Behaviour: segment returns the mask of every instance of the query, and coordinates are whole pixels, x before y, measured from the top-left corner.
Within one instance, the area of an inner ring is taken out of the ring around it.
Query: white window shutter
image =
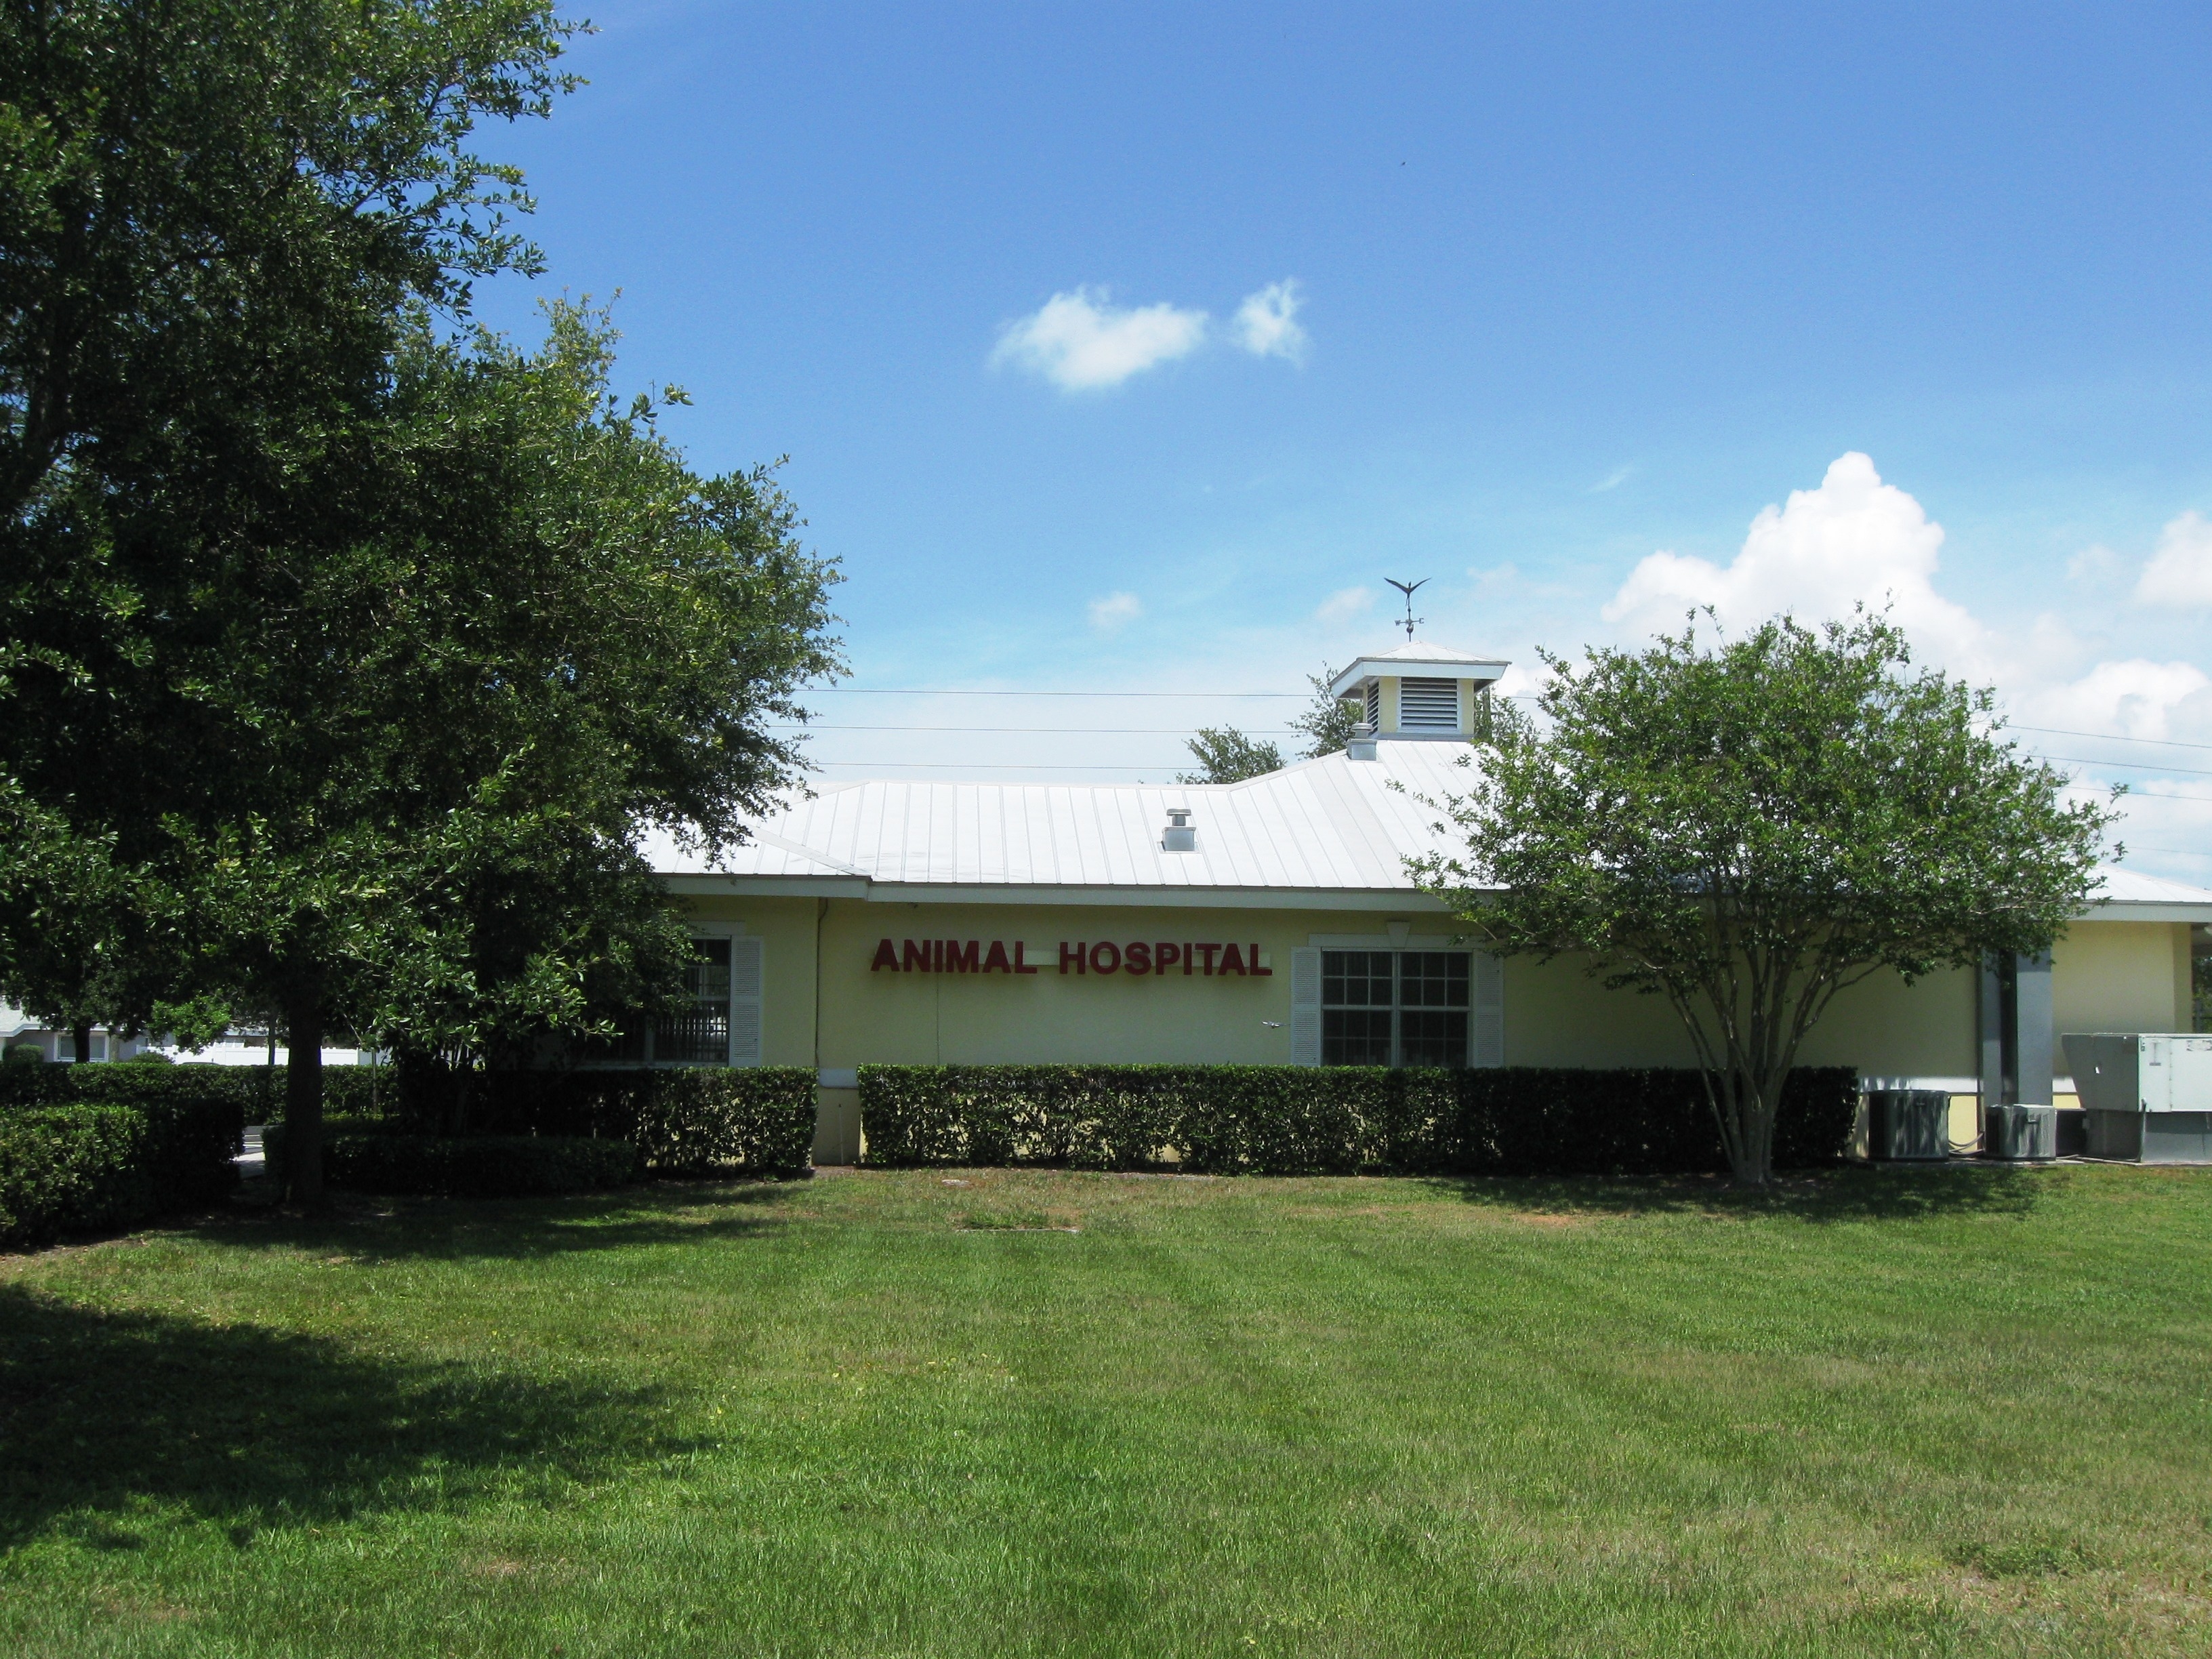
[[[1297,947],[1291,951],[1291,1059],[1293,1065],[1320,1066],[1322,1056],[1322,952],[1318,948]]]
[[[732,982],[731,1033],[729,1062],[733,1066],[758,1066],[762,1062],[762,1015],[763,978],[763,941],[757,937],[740,936],[731,940]]]
[[[1472,1011],[1469,1065],[1474,1067],[1499,1067],[1504,1065],[1504,975],[1502,958],[1484,951],[1473,952],[1471,969]]]

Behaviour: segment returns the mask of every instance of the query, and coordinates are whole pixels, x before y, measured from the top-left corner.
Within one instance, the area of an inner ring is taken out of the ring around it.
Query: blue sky
[[[549,275],[484,289],[480,314],[523,332],[542,294],[619,294],[626,382],[683,384],[696,401],[672,426],[701,465],[731,469],[781,455],[814,545],[844,562],[840,602],[858,687],[1297,692],[1308,671],[1388,638],[1382,577],[1423,577],[1427,637],[1513,656],[1638,637],[1705,599],[1736,621],[1889,595],[1929,656],[1996,685],[2051,753],[2142,764],[2082,771],[2136,782],[2133,864],[2212,878],[2212,11],[2103,6],[2063,19],[1995,7],[765,8],[710,3],[602,3],[570,61],[591,82],[544,122],[484,136],[530,175]],[[1183,758],[1176,732],[1203,720],[1279,727],[1294,700],[891,697],[836,691],[820,696],[826,776],[929,764],[928,775],[1164,777]],[[1084,732],[828,729],[868,726],[1093,727]]]

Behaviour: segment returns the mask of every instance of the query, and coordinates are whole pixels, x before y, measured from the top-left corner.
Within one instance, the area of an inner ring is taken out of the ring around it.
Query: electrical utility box
[[[2063,1043],[2087,1117],[2087,1151],[2090,1157],[2148,1163],[2212,1163],[2212,1036],[2191,1034],[2095,1034],[2065,1036]]]

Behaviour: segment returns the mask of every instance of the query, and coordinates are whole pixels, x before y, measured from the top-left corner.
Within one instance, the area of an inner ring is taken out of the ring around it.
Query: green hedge
[[[886,1165],[1055,1164],[1101,1169],[1141,1169],[1177,1152],[1183,1169],[1217,1173],[1288,1174],[1377,1172],[1525,1175],[1692,1173],[1726,1169],[1699,1073],[1683,1069],[1490,1068],[1463,1071],[1251,1066],[861,1066],[859,1077],[866,1162]],[[1792,1075],[1778,1126],[1777,1167],[1805,1167],[1838,1162],[1845,1152],[1856,1105],[1856,1073],[1847,1068],[1802,1068]]]
[[[244,1123],[243,1092],[216,1066],[156,1067],[47,1066],[0,1070],[0,1241],[14,1243],[44,1242],[64,1231],[133,1225],[161,1212],[213,1202],[235,1186]]]
[[[325,1144],[325,1180],[333,1188],[365,1192],[490,1197],[575,1193],[616,1188],[635,1176],[638,1162],[636,1149],[626,1140],[551,1136],[434,1137],[406,1133],[383,1123],[365,1130],[343,1119],[331,1123]],[[271,1125],[264,1135],[272,1169],[281,1167],[285,1135],[282,1125]]]
[[[481,1073],[469,1079],[465,1105],[416,1095],[398,1108],[413,1128],[428,1133],[561,1135],[627,1140],[636,1146],[644,1171],[655,1175],[747,1172],[787,1174],[808,1169],[817,1117],[816,1074],[808,1068],[675,1067]]]
[[[0,1113],[0,1244],[19,1246],[46,1243],[66,1232],[122,1228],[141,1222],[155,1212],[149,1123],[145,1114],[125,1107],[70,1105],[19,1109]]]

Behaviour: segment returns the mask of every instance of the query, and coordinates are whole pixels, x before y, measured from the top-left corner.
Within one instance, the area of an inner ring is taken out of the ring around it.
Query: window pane
[[[726,1065],[729,1053],[731,982],[731,945],[727,938],[692,941],[701,958],[685,968],[685,983],[692,1006],[687,1012],[658,1019],[654,1030],[653,1055],[657,1062]]]
[[[1405,952],[1400,957],[1401,1006],[1409,1008],[1468,1008],[1470,957],[1462,952]]]
[[[1466,1065],[1468,1038],[1468,1015],[1462,1010],[1408,1010],[1401,1013],[1401,1063],[1406,1066],[1460,1068]]]
[[[1324,1010],[1322,1016],[1322,1064],[1326,1066],[1388,1066],[1390,1062],[1390,1012],[1386,1009]]]
[[[1392,1000],[1391,953],[1385,951],[1323,951],[1322,1006],[1337,1006],[1389,1008]]]

